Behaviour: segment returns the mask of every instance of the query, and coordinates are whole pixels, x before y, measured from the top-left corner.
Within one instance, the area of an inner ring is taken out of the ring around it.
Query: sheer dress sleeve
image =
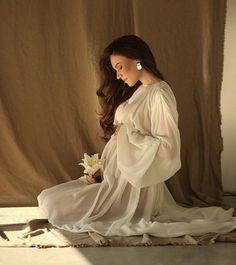
[[[122,174],[134,187],[141,188],[160,183],[168,179],[176,173],[181,168],[180,155],[180,137],[178,127],[178,115],[176,107],[176,103],[174,95],[171,89],[164,89],[159,87],[154,89],[149,94],[147,98],[148,117],[150,120],[150,127],[147,133],[143,133],[141,128],[136,127],[131,123],[126,123],[121,127],[117,137],[117,165]]]

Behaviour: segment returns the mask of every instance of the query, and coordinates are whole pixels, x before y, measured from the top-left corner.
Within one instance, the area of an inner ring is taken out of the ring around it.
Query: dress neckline
[[[142,84],[142,86],[146,87],[160,84],[160,83],[164,82],[164,80],[160,80],[160,81],[149,84]]]
[[[125,102],[129,104],[130,103],[138,96],[140,96],[145,90],[146,92],[146,88],[149,87],[156,85],[158,85],[163,82],[164,82],[166,81],[162,80],[161,81],[150,84],[145,84],[147,85],[141,84],[133,94],[133,95]]]

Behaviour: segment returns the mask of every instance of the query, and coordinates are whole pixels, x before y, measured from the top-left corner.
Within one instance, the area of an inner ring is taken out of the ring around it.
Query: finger
[[[100,175],[101,175],[100,170],[99,168],[94,174],[92,177],[95,178]]]
[[[88,175],[86,178],[87,181],[91,184],[95,183],[95,179],[91,176]]]

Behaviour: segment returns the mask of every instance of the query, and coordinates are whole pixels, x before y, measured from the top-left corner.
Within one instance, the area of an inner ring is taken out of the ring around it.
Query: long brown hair
[[[131,59],[136,59],[140,60],[143,67],[147,70],[152,73],[160,79],[164,80],[163,76],[159,70],[157,69],[155,59],[148,45],[140,38],[134,35],[126,35],[116,39],[106,47],[103,53],[100,58],[99,64],[101,77],[101,81],[100,86],[96,93],[99,99],[102,109],[100,120],[100,124],[103,130],[104,134],[103,139],[109,140],[115,129],[113,124],[115,112],[118,106],[123,102],[131,97],[135,91],[141,84],[140,80],[132,87],[130,87],[121,80],[116,78],[116,70],[112,66],[110,60],[110,56],[113,54],[125,56]]]

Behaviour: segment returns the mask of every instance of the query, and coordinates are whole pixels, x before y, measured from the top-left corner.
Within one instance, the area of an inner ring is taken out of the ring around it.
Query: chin
[[[127,83],[126,83],[129,87],[133,87],[136,83],[137,82],[131,82],[133,83],[129,82]]]

